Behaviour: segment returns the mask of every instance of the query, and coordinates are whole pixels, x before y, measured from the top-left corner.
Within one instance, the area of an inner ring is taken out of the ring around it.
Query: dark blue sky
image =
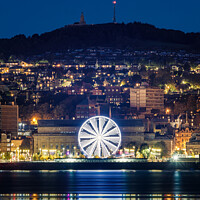
[[[112,21],[113,13],[112,0],[47,0],[0,0],[0,38],[9,38],[17,34],[31,35],[35,33],[41,33],[50,31],[64,26],[65,25],[74,23],[75,21],[79,21],[81,12],[84,11],[85,19],[88,24],[105,23]],[[200,32],[200,0],[151,0],[118,0],[116,9],[117,15],[117,22],[121,23],[122,22],[126,23],[130,22],[139,21],[152,24],[157,27],[180,30],[187,32]]]

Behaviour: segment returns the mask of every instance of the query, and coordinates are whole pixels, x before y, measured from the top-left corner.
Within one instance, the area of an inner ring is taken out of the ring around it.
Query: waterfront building
[[[38,133],[33,135],[34,141],[34,153],[50,154],[54,155],[55,154],[67,154],[76,155],[80,152],[78,144],[78,132],[80,128],[84,121],[85,120],[38,120]],[[139,148],[141,144],[147,143],[152,149],[156,143],[160,142],[164,142],[167,150],[167,155],[171,155],[174,149],[174,140],[172,136],[162,135],[164,136],[157,135],[157,133],[149,132],[145,132],[146,128],[142,120],[138,119],[132,120],[115,120],[119,127],[122,135],[121,149],[126,149],[130,147],[134,149],[135,147]]]
[[[188,128],[184,128],[186,129],[177,130],[175,133],[175,140],[176,150],[181,150],[186,151],[186,143],[189,142],[190,139],[192,135],[193,131]]]
[[[199,140],[189,141],[191,142],[186,143],[186,151],[188,155],[195,156],[195,155],[199,156],[200,154],[200,138]]]
[[[13,160],[21,160],[19,159],[25,160],[29,160],[30,157],[33,153],[33,141],[32,137],[17,137],[13,138],[12,139],[11,134],[1,133],[0,138],[0,152],[4,154],[7,153],[7,155],[11,156],[10,158]],[[22,159],[23,157],[24,159]]]
[[[11,152],[11,135],[10,134],[2,133],[1,133],[0,137],[1,135],[0,142],[0,152],[3,153],[7,152]]]
[[[195,131],[192,135],[192,136],[189,141],[189,142],[186,143],[186,151],[188,155],[193,156],[199,156],[200,154],[200,134],[199,132],[195,133]]]
[[[144,142],[145,143],[146,143],[151,147],[149,148],[153,148],[155,144],[162,143],[160,142],[164,143],[164,144],[166,148],[166,154],[169,158],[173,153],[175,148],[174,138],[170,136],[156,136],[155,134],[155,138],[150,137],[152,138],[150,138],[146,136]]]
[[[159,113],[164,113],[164,90],[162,89],[154,88],[150,88],[143,86],[141,86],[137,87],[137,86],[133,88],[130,88],[130,106],[131,108],[135,108],[137,111],[147,113],[145,114],[150,114],[155,111]]]
[[[44,155],[48,155],[49,154],[54,155],[58,153],[61,154],[66,154],[70,155],[70,154],[74,155],[78,153],[79,152],[78,145],[78,141],[74,133],[51,133],[47,134],[43,133],[45,134],[34,134],[33,139],[34,137],[34,153],[39,153]]]
[[[80,127],[85,120],[39,120],[38,123],[38,134],[54,134],[52,133],[61,134],[66,133],[66,134],[70,133],[74,134],[78,133]],[[138,119],[134,119],[132,120],[115,120],[121,130],[122,133],[143,133],[145,130],[145,128],[142,120]]]
[[[78,132],[80,128],[84,121],[85,120],[39,120],[38,123],[38,133],[33,135],[34,141],[34,153],[57,152],[63,152],[63,151],[74,154],[79,152],[78,141]],[[134,141],[140,144],[144,141],[144,134],[145,128],[142,120],[115,120],[115,121],[118,125],[122,133],[122,146],[126,146],[129,143]]]

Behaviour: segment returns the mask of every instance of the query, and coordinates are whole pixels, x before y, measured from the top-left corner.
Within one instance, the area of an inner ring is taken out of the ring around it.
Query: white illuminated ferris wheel
[[[115,122],[111,119],[107,117],[101,116],[95,116],[85,121],[81,127],[79,131],[78,136],[79,145],[81,149],[88,158],[91,158],[97,156],[101,158],[105,158],[111,156],[111,155],[116,153],[120,146],[121,142],[121,133],[119,128]]]

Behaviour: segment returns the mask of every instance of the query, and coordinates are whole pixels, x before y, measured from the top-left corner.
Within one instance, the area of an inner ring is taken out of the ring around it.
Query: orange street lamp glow
[[[169,114],[170,113],[170,109],[166,109],[166,114]]]
[[[113,4],[116,4],[116,1],[113,1]]]
[[[33,124],[37,124],[37,119],[34,117],[32,120],[32,122]]]

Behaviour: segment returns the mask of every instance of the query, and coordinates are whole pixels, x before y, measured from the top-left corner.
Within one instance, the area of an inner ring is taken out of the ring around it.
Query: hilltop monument
[[[82,11],[79,24],[82,25],[86,25],[86,23],[84,19],[84,15]]]

